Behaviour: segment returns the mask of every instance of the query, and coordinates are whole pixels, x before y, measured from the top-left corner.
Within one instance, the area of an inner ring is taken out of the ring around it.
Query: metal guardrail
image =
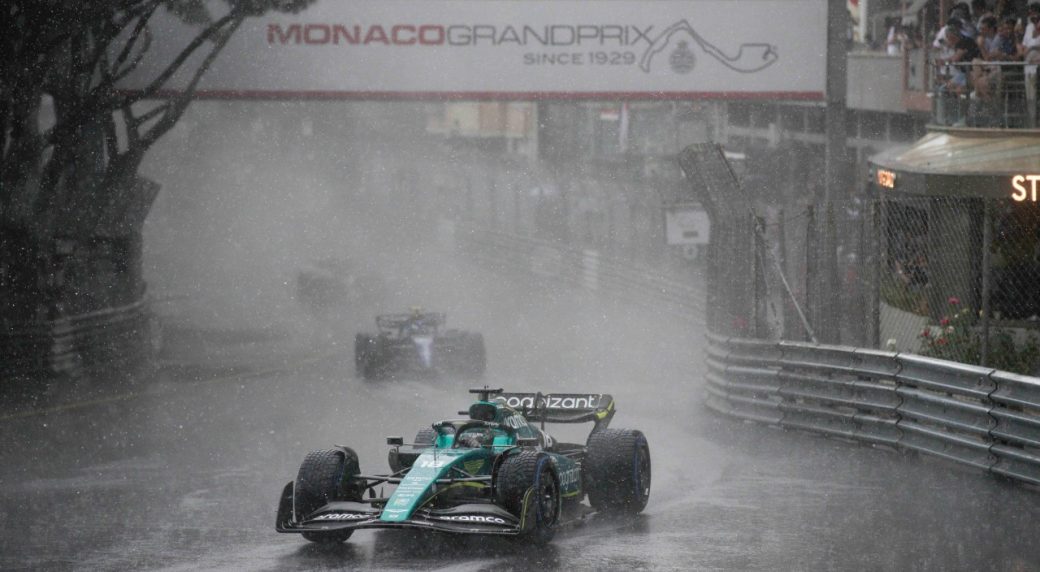
[[[1040,486],[1040,378],[916,355],[850,347],[708,335],[706,405],[720,414],[753,421],[930,454],[1016,480]],[[456,244],[465,253],[493,270],[523,272],[560,280],[573,286],[622,295],[626,300],[643,295],[643,301],[658,305],[662,302],[683,310],[682,315],[703,324],[704,290],[699,284],[684,284],[621,260],[591,262],[586,251],[569,249],[550,242],[472,227],[463,227],[456,231]]]
[[[722,337],[709,334],[707,404],[710,409],[729,416],[920,452],[943,458],[1017,480],[1040,485],[1040,378],[909,354],[848,347]]]
[[[705,293],[701,282],[671,273],[664,269],[641,265],[632,260],[616,259],[593,250],[573,248],[555,242],[490,230],[469,225],[460,225],[455,232],[455,243],[461,252],[492,270],[502,272],[521,272],[576,287],[598,292],[636,304],[651,305],[658,310],[664,303],[677,317],[703,324]]]
[[[81,378],[96,369],[114,369],[123,364],[131,364],[145,357],[129,349],[142,347],[135,340],[152,334],[152,325],[145,299],[132,304],[48,321],[0,327],[0,372],[6,378],[39,379],[45,377]]]

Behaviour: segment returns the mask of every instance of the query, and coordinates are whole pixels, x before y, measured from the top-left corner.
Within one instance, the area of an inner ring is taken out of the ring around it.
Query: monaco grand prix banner
[[[826,3],[822,0],[453,0],[321,0],[297,15],[274,14],[245,21],[200,83],[200,97],[313,98],[375,99],[386,98],[433,99],[724,98],[822,99],[825,83]],[[165,13],[152,20],[152,47],[141,68],[123,87],[140,87],[176,56],[198,31]],[[194,66],[189,65],[168,85],[174,90],[184,87]]]

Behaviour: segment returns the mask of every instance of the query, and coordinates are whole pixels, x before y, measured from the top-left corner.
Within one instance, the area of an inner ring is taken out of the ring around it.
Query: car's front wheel
[[[348,487],[351,476],[360,473],[358,458],[351,449],[314,451],[307,454],[300,468],[293,488],[295,519],[300,521],[329,502],[347,500],[361,501],[359,489]],[[303,533],[303,537],[311,542],[328,543],[343,542],[351,536],[353,530],[337,530],[335,531],[309,531]]]
[[[496,502],[518,517],[522,523],[521,537],[537,544],[543,544],[552,540],[559,520],[560,506],[560,486],[549,456],[545,453],[533,450],[524,450],[507,458],[498,469],[495,492]]]

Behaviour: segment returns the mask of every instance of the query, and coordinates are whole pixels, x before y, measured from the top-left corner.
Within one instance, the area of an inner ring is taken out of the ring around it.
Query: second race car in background
[[[348,258],[338,257],[324,257],[310,262],[298,270],[295,281],[295,298],[306,311],[316,318],[339,320],[383,302],[386,284],[378,274],[368,271],[359,263]]]
[[[486,351],[483,336],[479,333],[444,328],[446,317],[444,313],[428,312],[415,309],[410,313],[380,315],[375,318],[379,332],[374,334],[358,333],[355,340],[355,364],[357,373],[367,379],[375,379],[408,375],[460,375],[470,377],[482,376],[486,368]]]

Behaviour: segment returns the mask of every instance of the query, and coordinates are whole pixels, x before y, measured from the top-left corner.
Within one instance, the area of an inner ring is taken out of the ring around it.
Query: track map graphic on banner
[[[591,98],[599,97],[652,98],[743,98],[822,99],[825,83],[826,3],[821,0],[577,1],[563,0],[413,0],[351,1],[321,0],[296,16],[274,15],[246,20],[205,76],[198,91],[201,97],[488,99]],[[137,75],[129,78],[123,87],[133,89],[174,57],[196,31],[167,14],[153,22],[154,43]],[[176,89],[187,84],[187,72],[170,84]]]

